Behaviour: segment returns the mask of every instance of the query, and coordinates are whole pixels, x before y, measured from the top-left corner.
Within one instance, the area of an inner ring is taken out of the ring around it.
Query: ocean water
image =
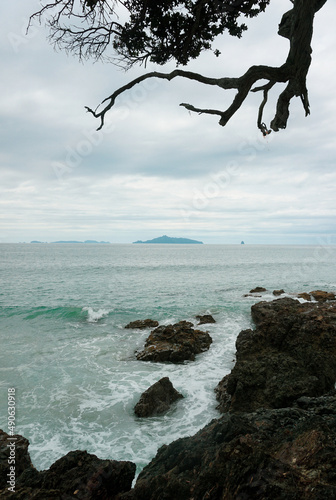
[[[109,245],[87,244],[0,244],[0,336],[1,340],[0,385],[0,427],[7,432],[7,389],[16,388],[16,432],[29,438],[31,458],[36,468],[43,470],[70,450],[83,449],[102,458],[134,461],[137,465],[137,474],[151,460],[160,446],[181,437],[191,435],[217,416],[214,388],[222,377],[230,371],[234,363],[236,337],[241,330],[252,326],[250,314],[251,305],[262,299],[243,296],[256,286],[264,286],[268,291],[263,294],[263,300],[273,300],[272,290],[283,288],[288,295],[318,289],[336,291],[335,246],[322,245],[306,246],[194,245]],[[131,320],[151,318],[165,324],[186,320],[196,323],[195,315],[212,313],[217,323],[199,327],[210,332],[214,342],[208,351],[197,356],[195,361],[177,365],[136,361],[135,352],[142,349],[149,332],[123,328]],[[135,417],[133,409],[142,392],[163,376],[168,376],[177,390],[185,396],[164,416],[143,419]]]

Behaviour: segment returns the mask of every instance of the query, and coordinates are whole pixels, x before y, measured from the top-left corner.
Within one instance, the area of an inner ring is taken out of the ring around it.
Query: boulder
[[[336,303],[300,302],[291,298],[283,298],[268,302],[260,302],[252,306],[252,317],[256,326],[255,330],[244,330],[238,336],[236,343],[236,363],[230,374],[218,384],[216,390],[220,411],[245,412],[254,411],[259,408],[277,408],[289,406],[301,396],[320,396],[334,388],[336,377]]]
[[[267,289],[263,287],[257,287],[251,290],[250,291],[249,293],[258,293],[267,291]]]
[[[183,395],[176,390],[168,377],[164,377],[147,389],[141,396],[139,402],[135,405],[134,412],[139,417],[147,417],[161,414],[166,412],[174,402],[183,397]]]
[[[21,436],[17,436],[15,452],[16,456],[15,473],[16,478],[15,485],[15,498],[24,499],[32,498],[40,500],[51,499],[79,498],[83,500],[114,500],[118,494],[128,491],[131,487],[136,467],[133,463],[124,461],[102,460],[84,451],[73,451],[56,461],[47,471],[37,471],[32,465],[28,451],[29,441]],[[6,476],[8,472],[8,459],[6,449],[9,435],[0,430],[1,441],[0,458],[1,482],[0,498],[6,498],[9,493]]]
[[[275,296],[279,296],[285,293],[283,289],[278,289],[280,290],[273,290],[273,295]]]
[[[215,319],[209,314],[205,314],[207,315],[200,315],[196,316],[196,319],[198,319],[198,325],[207,324],[216,323]]]
[[[311,291],[310,294],[316,301],[323,302],[336,299],[335,295],[336,294],[332,292],[328,292],[319,290],[314,290],[316,291]]]
[[[159,322],[155,320],[150,319],[146,319],[144,320],[136,320],[132,322],[131,322],[124,327],[127,329],[141,329],[154,328],[158,326],[159,324]]]
[[[307,398],[302,406],[299,402],[294,408],[259,410],[254,413],[228,413],[219,419],[214,420],[195,435],[177,440],[167,446],[162,446],[153,460],[141,472],[133,489],[121,495],[120,500],[155,500],[159,499],[172,500],[217,500],[230,499],[245,500],[249,499],[258,500],[272,499],[281,500],[334,500],[336,496],[336,395],[332,394],[321,398]]]
[[[169,362],[179,363],[187,360],[194,360],[196,354],[208,350],[212,341],[210,335],[206,332],[194,329],[192,322],[181,321],[173,325],[161,326],[152,331],[146,341],[144,349],[136,355],[136,359],[144,361]]]

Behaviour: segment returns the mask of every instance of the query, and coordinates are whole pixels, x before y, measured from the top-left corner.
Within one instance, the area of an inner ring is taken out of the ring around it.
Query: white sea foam
[[[111,311],[105,309],[101,309],[95,310],[91,307],[85,307],[81,310],[88,312],[87,319],[88,323],[93,323],[97,322],[103,318],[108,316],[108,315]]]

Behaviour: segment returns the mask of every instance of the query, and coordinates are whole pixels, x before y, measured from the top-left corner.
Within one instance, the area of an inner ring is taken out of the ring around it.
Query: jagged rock
[[[15,475],[17,479],[22,474],[24,470],[32,466],[31,460],[28,452],[29,440],[20,435],[14,435],[12,436],[0,429],[0,490],[10,485],[6,484],[8,479],[7,474],[10,472],[8,460],[15,459]]]
[[[26,499],[32,498],[40,500],[52,499],[79,498],[83,500],[114,500],[118,494],[130,490],[137,466],[133,463],[124,461],[102,460],[84,451],[73,451],[56,461],[48,470],[39,472],[32,465],[28,451],[29,441],[21,436],[18,436],[16,450],[16,466],[15,473],[16,477],[15,498]],[[7,434],[1,431],[1,446],[0,455],[1,485],[0,498],[5,498],[9,492],[6,477],[8,469],[8,458],[3,447],[8,438]]]
[[[134,412],[139,417],[147,417],[165,413],[170,407],[172,403],[183,397],[183,395],[176,390],[168,377],[164,377],[147,389],[141,396],[139,402],[135,405]]]
[[[256,325],[256,330],[244,330],[238,336],[236,343],[236,363],[230,374],[217,386],[216,391],[221,411],[254,411],[259,408],[277,408],[289,406],[300,396],[319,396],[334,388],[336,377],[336,303],[326,303],[306,302],[302,304],[297,300],[289,298],[282,298],[269,302],[260,302],[252,306],[252,317]]]
[[[127,329],[141,329],[154,328],[158,326],[159,324],[159,322],[155,320],[150,319],[146,319],[144,320],[136,320],[132,322],[131,322],[124,327]]]
[[[216,323],[215,319],[209,314],[205,314],[207,315],[199,315],[195,318],[199,320],[198,325],[214,323]]]
[[[305,292],[301,293],[300,293],[296,296],[299,298],[301,298],[308,301],[311,301],[311,297],[309,293]]]
[[[283,289],[278,289],[280,290],[273,290],[273,295],[275,296],[279,296],[285,293]]]
[[[336,293],[323,291],[319,290],[315,290],[317,291],[311,291],[310,294],[316,301],[323,302],[336,299],[335,294]]]
[[[269,410],[259,410],[254,413],[226,414],[218,420],[214,420],[194,436],[181,439],[159,449],[157,455],[140,474],[134,488],[121,496],[119,500],[202,500],[206,499],[215,500],[264,500],[268,499],[281,500],[334,500],[336,496],[336,400],[335,394],[319,398],[313,398],[303,407],[286,408]]]
[[[209,349],[212,339],[208,333],[198,330],[194,330],[192,322],[182,321],[174,325],[160,326],[152,331],[145,344],[144,350],[137,354],[136,359],[144,361],[167,362],[173,362],[178,363],[187,360],[195,360],[195,355]]]
[[[110,460],[101,460],[94,455],[86,452],[76,450],[69,453],[55,462],[47,471],[43,473],[41,486],[45,489],[61,489],[64,493],[73,494],[77,490],[77,498],[94,499],[114,498],[118,493],[130,490],[135,473],[135,463]]]
[[[257,287],[251,290],[250,291],[249,293],[258,293],[267,291],[267,289],[263,287]]]

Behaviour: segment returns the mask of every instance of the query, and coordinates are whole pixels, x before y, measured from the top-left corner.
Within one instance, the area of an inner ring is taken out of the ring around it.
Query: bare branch
[[[193,105],[186,103],[181,103],[180,106],[185,107],[188,111],[192,111],[197,113],[200,114],[207,114],[223,116],[223,112],[218,110],[208,109],[195,108]]]
[[[129,67],[135,63],[145,63],[149,60],[162,64],[173,58],[180,64],[186,64],[190,58],[195,58],[202,50],[211,48],[211,42],[226,29],[235,36],[239,36],[247,28],[238,22],[239,14],[252,17],[264,11],[270,0],[230,0],[230,2],[215,2],[208,0],[184,1],[167,0],[166,10],[162,12],[156,2],[139,2],[115,0],[50,0],[40,10],[31,16],[29,24],[36,18],[41,22],[44,15],[49,12],[50,17],[47,22],[51,29],[50,38],[55,45],[78,55],[80,59],[92,56],[97,59],[102,58],[110,45]],[[286,128],[289,116],[290,101],[295,97],[300,98],[306,116],[311,114],[306,81],[311,62],[311,43],[315,13],[323,7],[327,0],[291,0],[294,7],[283,15],[278,34],[288,39],[290,43],[287,59],[281,67],[273,67],[262,65],[250,67],[242,76],[235,78],[211,78],[193,72],[176,69],[170,73],[150,72],[135,79],[115,91],[94,110],[86,106],[87,111],[100,120],[99,130],[103,127],[106,114],[114,105],[118,96],[151,77],[170,81],[177,77],[186,78],[207,85],[215,86],[223,90],[235,89],[236,93],[226,110],[199,108],[192,104],[182,103],[180,105],[190,111],[200,114],[208,114],[220,116],[219,123],[223,127],[240,108],[250,92],[263,92],[263,98],[258,109],[257,126],[264,136],[270,133],[270,128],[275,131]],[[263,121],[263,113],[268,100],[268,92],[277,83],[286,83],[286,87],[278,96],[275,113],[269,127]],[[115,10],[118,4],[129,10],[129,20],[121,24]],[[256,82],[267,80],[260,87],[254,87]]]
[[[260,87],[256,87],[253,89],[251,89],[251,92],[255,92],[263,90],[263,96],[264,96],[263,100],[260,105],[259,110],[258,116],[257,123],[258,128],[260,129],[264,137],[270,134],[271,130],[267,129],[266,125],[262,120],[263,115],[263,111],[268,99],[268,93],[270,89],[274,86],[276,82],[272,81],[269,81],[268,83]]]

